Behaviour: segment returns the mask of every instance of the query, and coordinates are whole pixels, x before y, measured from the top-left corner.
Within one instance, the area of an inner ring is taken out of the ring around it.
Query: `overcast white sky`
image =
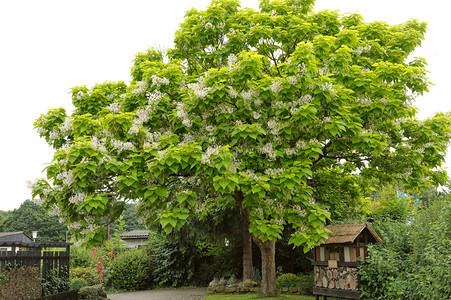
[[[33,121],[50,108],[63,107],[70,110],[72,106],[69,92],[71,87],[85,84],[89,86],[106,81],[130,80],[129,71],[134,54],[153,46],[167,48],[172,46],[173,34],[183,20],[184,14],[191,6],[203,10],[211,0],[190,1],[186,0],[76,0],[15,0],[13,1],[0,1],[0,132],[1,139],[0,156],[0,210],[16,209],[24,200],[32,198],[25,182],[42,176],[41,171],[51,159],[52,153],[45,141],[40,139],[33,129]],[[379,20],[394,24],[417,18],[430,24],[422,47],[416,51],[416,56],[425,57],[429,63],[430,79],[435,85],[431,87],[430,93],[417,100],[420,118],[431,116],[437,111],[451,111],[451,103],[449,95],[451,39],[449,39],[449,14],[445,6],[446,1],[440,0],[421,1],[417,0],[317,0],[315,10],[329,9],[343,12],[359,12],[366,21]],[[258,0],[241,1],[243,7],[258,7]]]

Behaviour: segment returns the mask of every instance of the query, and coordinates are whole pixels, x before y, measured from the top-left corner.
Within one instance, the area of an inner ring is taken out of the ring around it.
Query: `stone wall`
[[[322,288],[336,289],[356,291],[359,289],[359,278],[357,273],[358,269],[355,267],[346,267],[330,268],[326,266],[314,266],[314,281],[315,287]]]

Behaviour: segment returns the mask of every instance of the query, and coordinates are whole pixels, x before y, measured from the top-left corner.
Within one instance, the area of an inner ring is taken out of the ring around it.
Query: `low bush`
[[[301,284],[301,278],[294,274],[290,273],[287,273],[282,275],[277,278],[277,286],[282,288],[283,287],[289,288],[296,287]]]
[[[71,280],[76,278],[81,279],[79,278],[84,279],[87,283],[87,285],[94,285],[99,283],[99,277],[97,271],[95,270],[91,267],[78,267],[76,268],[70,269],[70,278]]]
[[[71,278],[69,285],[71,290],[79,289],[83,287],[88,285],[88,284],[85,279],[81,278],[73,278],[72,280]]]
[[[110,266],[111,283],[113,288],[129,290],[138,290],[148,288],[152,283],[151,279],[152,269],[151,259],[146,249],[130,249],[116,256]]]
[[[94,286],[88,286],[82,287],[79,291],[78,295],[77,300],[100,300],[107,299],[107,296],[104,289],[102,285],[96,285]]]
[[[90,251],[84,248],[75,246],[72,246],[70,250],[70,268],[87,267],[95,267],[95,265],[92,259]]]
[[[313,294],[314,280],[313,275],[303,275],[298,277],[300,277],[300,279],[297,286],[302,294],[309,295]]]
[[[61,274],[58,274],[58,270],[56,269],[51,269],[47,274],[45,278],[42,278],[42,295],[44,296],[56,294],[62,292],[69,290],[69,282],[66,277]]]

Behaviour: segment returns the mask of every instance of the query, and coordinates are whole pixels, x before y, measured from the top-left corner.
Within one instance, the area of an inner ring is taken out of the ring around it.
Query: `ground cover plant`
[[[91,87],[81,86],[72,88],[72,102],[75,108],[70,116],[62,108],[52,109],[35,121],[35,129],[56,150],[52,162],[46,167],[47,179],[40,179],[33,186],[33,195],[43,207],[62,219],[78,239],[89,245],[99,244],[106,235],[104,224],[117,219],[125,208],[127,201],[137,200],[140,217],[150,225],[157,221],[167,233],[181,228],[194,216],[218,215],[231,208],[244,220],[237,234],[250,235],[262,254],[262,290],[264,294],[276,294],[275,242],[280,238],[285,227],[293,228],[289,242],[307,251],[327,237],[323,226],[332,215],[348,212],[358,205],[368,180],[401,181],[408,188],[444,183],[447,174],[441,169],[450,136],[451,118],[442,112],[426,120],[415,119],[416,108],[412,106],[415,96],[428,91],[425,60],[409,56],[421,44],[427,25],[414,19],[398,26],[380,22],[365,23],[359,14],[342,15],[332,11],[313,12],[314,0],[261,1],[259,10],[241,8],[236,0],[214,0],[205,11],[190,10],[175,35],[174,46],[165,53],[151,49],[136,56],[131,70],[132,82],[108,82]],[[249,256],[243,256],[243,263],[249,275]]]

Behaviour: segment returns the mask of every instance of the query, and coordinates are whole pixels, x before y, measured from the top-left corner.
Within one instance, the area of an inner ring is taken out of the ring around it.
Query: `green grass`
[[[251,293],[249,294],[207,294],[204,298],[204,300],[242,300],[253,299],[276,300],[285,299],[300,300],[315,300],[314,296],[295,295],[283,294],[278,296],[280,297],[270,297],[262,295],[262,294]]]

